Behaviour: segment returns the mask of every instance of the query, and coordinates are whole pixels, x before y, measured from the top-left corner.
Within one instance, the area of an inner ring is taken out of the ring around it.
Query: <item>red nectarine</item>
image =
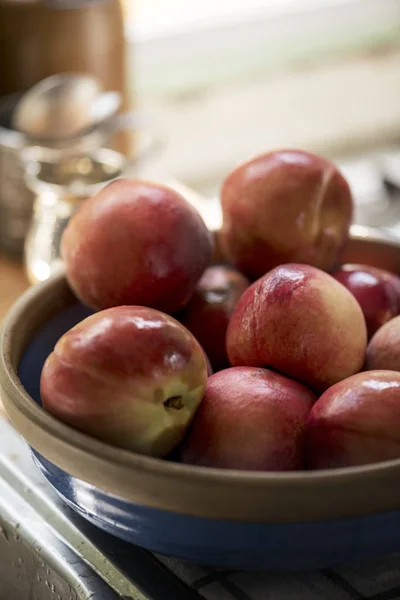
[[[368,335],[370,337],[386,322],[396,316],[400,310],[400,295],[398,291],[400,288],[400,279],[395,275],[385,270],[366,265],[354,264],[346,264],[331,274],[332,276],[345,286],[354,296],[359,303],[362,309],[366,320]]]
[[[290,262],[310,264],[328,271],[337,264],[340,253],[347,240],[353,212],[353,203],[349,185],[334,165],[325,159],[305,151],[287,149],[263,154],[239,166],[231,172],[224,182],[221,193],[223,224],[221,235],[221,244],[226,257],[241,271],[253,280],[261,276],[277,265]]]
[[[367,338],[365,320],[359,304],[348,290],[327,273],[308,265],[286,264],[274,269],[250,286],[244,293],[236,306],[227,331],[227,351],[232,366],[246,365],[272,368],[307,385],[315,390],[320,391],[360,370],[363,364]]]
[[[180,320],[192,333],[201,344],[211,362],[213,370],[217,371],[229,366],[225,343],[226,333],[230,318],[238,300],[249,285],[249,281],[233,267],[219,265],[208,268],[198,283],[191,299],[181,315]]]
[[[385,323],[374,335],[367,346],[365,369],[370,370],[384,369],[387,370],[400,371],[400,315]]]
[[[44,409],[71,426],[116,446],[155,456],[166,456],[182,439],[202,399],[207,379],[207,367],[203,351],[191,333],[172,317],[150,308],[127,306],[109,309],[90,316],[61,337],[44,365],[41,378],[41,395]]]
[[[96,309],[102,309],[123,304],[148,306],[167,312],[177,311],[188,301],[198,280],[209,263],[212,253],[212,238],[198,212],[175,191],[159,184],[136,180],[120,179],[108,185],[83,204],[67,225],[62,238],[61,249],[68,280],[77,296],[86,304]]]
[[[181,448],[180,454],[182,462],[204,466],[231,469],[282,471],[300,469],[304,467],[304,434],[307,417],[316,397],[311,391],[301,384],[272,371],[250,367],[237,367],[220,371],[209,378],[204,398],[191,428]]]
[[[359,373],[329,388],[317,401],[310,412],[307,427],[307,459],[309,467],[315,469],[344,467],[360,465],[400,458],[400,373],[382,370]]]

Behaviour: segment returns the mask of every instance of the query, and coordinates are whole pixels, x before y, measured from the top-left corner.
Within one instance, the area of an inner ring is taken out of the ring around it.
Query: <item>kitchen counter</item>
[[[29,285],[22,266],[19,262],[11,260],[0,254],[0,320],[2,320],[10,307],[18,297]]]
[[[11,260],[0,254],[0,321],[2,320],[13,303],[23,292],[29,285],[22,266],[19,262]],[[2,406],[0,401],[0,414],[2,411]]]

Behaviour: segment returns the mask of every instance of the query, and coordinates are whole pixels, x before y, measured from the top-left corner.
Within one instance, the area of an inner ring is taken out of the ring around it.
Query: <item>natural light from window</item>
[[[155,37],[159,35],[166,35],[178,32],[205,27],[219,26],[225,23],[245,19],[254,19],[259,14],[274,13],[291,10],[295,11],[302,10],[310,10],[327,5],[354,4],[361,3],[365,0],[167,0],[125,0],[132,3],[134,7],[130,10],[136,33],[141,38]]]

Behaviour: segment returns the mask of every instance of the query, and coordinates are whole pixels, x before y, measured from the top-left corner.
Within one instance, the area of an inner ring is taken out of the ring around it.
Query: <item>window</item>
[[[248,19],[271,17],[281,14],[285,14],[289,17],[295,13],[302,13],[317,10],[321,11],[329,7],[333,7],[338,10],[345,5],[354,4],[366,4],[364,0],[357,0],[353,2],[345,0],[211,0],[136,0],[135,7],[136,30],[140,39],[196,29],[203,29],[207,27],[216,27]]]
[[[385,143],[399,135],[400,107],[398,100],[400,85],[399,0],[126,0],[129,4],[127,28],[135,62],[134,90],[139,103],[151,112],[161,124],[169,141],[159,165],[161,171],[173,175],[198,188],[215,180],[235,163],[267,148],[286,145],[308,148],[326,155],[339,154],[377,143]]]
[[[382,45],[392,44],[397,40],[400,23],[399,0],[125,0],[129,6],[127,23],[128,35],[137,47],[136,61],[139,71],[139,84],[151,93],[186,90],[240,78],[251,78],[298,63],[321,61],[346,52],[363,50]]]

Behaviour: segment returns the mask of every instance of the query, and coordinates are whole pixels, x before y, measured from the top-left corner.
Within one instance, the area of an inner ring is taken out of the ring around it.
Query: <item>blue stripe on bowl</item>
[[[141,506],[103,492],[86,483],[70,476],[33,451],[36,463],[44,475],[68,505],[94,524],[111,534],[155,552],[177,557],[201,564],[245,569],[292,570],[317,569],[379,557],[396,552],[400,547],[400,511],[357,518],[325,522],[295,523],[250,523],[194,517]]]

